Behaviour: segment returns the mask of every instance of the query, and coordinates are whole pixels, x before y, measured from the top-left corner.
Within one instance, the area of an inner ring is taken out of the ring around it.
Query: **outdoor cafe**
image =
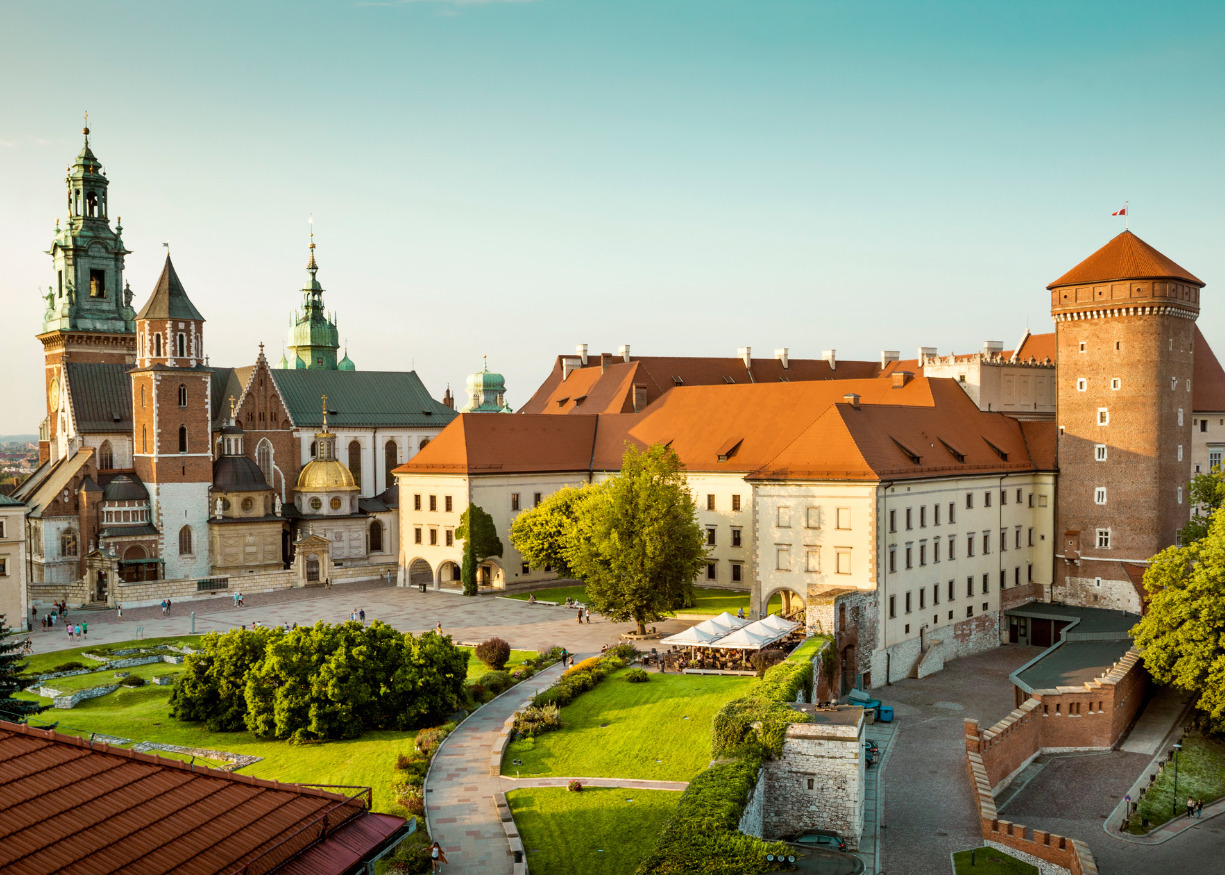
[[[687,673],[752,674],[751,656],[762,649],[773,648],[788,652],[805,638],[803,625],[774,614],[755,621],[725,612],[660,641],[669,649],[655,655],[663,669]]]

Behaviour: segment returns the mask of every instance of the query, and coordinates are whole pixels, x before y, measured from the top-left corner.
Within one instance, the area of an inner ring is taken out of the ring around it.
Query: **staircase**
[[[924,647],[907,675],[910,679],[918,679],[942,670],[943,666],[943,660],[941,648],[942,641],[938,639],[929,639],[926,647]]]

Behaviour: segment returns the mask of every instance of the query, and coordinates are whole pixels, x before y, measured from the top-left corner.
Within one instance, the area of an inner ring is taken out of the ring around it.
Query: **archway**
[[[308,583],[318,582],[320,579],[320,562],[317,554],[312,553],[307,555],[305,562],[306,574],[306,579]]]
[[[433,572],[428,562],[422,559],[414,559],[409,566],[409,585],[413,587],[423,588],[432,584],[434,580]]]
[[[764,596],[761,603],[763,616],[776,612],[785,618],[800,622],[806,622],[806,604],[804,595],[788,586],[777,587]]]
[[[440,585],[459,582],[461,578],[461,570],[459,565],[454,562],[448,560],[440,564],[438,571],[438,580]]]
[[[119,569],[120,580],[131,583],[151,579],[148,575],[149,571],[156,567],[139,561],[147,558],[147,552],[142,546],[134,544],[128,546],[123,553]]]
[[[478,588],[505,589],[505,576],[501,564],[491,557],[481,564],[477,570],[477,578]]]

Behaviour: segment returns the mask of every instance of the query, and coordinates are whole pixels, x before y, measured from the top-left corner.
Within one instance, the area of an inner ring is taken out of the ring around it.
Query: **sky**
[[[1110,213],[1130,202],[1131,230],[1208,283],[1199,323],[1210,343],[1225,355],[1225,185],[1220,152],[1225,139],[1225,3],[819,2],[815,0],[409,0],[405,2],[0,2],[0,293],[6,329],[0,341],[0,434],[34,432],[45,413],[40,331],[55,219],[64,217],[64,168],[80,150],[83,112],[88,111],[92,147],[108,173],[111,217],[122,217],[136,307],[152,293],[168,243],[183,286],[206,319],[205,346],[213,365],[250,365],[262,341],[275,362],[306,279],[308,217],[313,216],[320,280],[350,356],[362,370],[416,369],[436,398],[487,362],[506,377],[508,402],[517,409],[548,374],[556,357],[586,342],[594,354],[629,344],[633,355],[731,356],[746,345],[759,357],[788,346],[792,357],[877,358],[883,349],[965,351],[1051,329],[1046,285],[1124,229]]]

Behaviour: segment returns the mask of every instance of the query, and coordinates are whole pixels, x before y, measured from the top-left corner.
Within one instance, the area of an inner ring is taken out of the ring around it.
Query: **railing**
[[[311,846],[319,842],[364,810],[369,811],[372,805],[372,788],[340,785],[304,784],[299,786],[321,789],[342,790],[354,789],[358,792],[335,803],[315,816],[247,862],[227,871],[227,875],[263,875],[274,870]]]
[[[197,592],[209,592],[229,589],[229,577],[214,577],[214,578],[197,579]]]

